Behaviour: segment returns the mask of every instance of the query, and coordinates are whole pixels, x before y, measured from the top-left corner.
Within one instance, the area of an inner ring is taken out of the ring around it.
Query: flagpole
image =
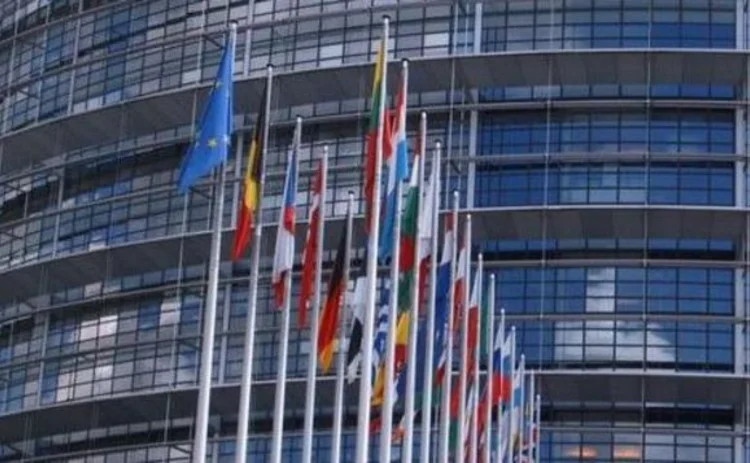
[[[216,311],[220,262],[219,258],[221,246],[221,221],[223,216],[224,186],[226,172],[225,163],[221,163],[219,167],[218,183],[216,185],[217,192],[214,206],[215,212],[213,222],[209,266],[209,274],[208,289],[203,320],[203,329],[201,347],[199,390],[198,403],[192,461],[204,463],[206,454],[212,368],[212,361],[215,330]]]
[[[422,194],[424,186],[426,143],[426,129],[427,117],[424,111],[420,115],[419,144],[420,150],[419,154],[418,175],[417,223],[415,238],[414,272],[410,297],[410,327],[408,335],[408,351],[405,406],[404,410],[405,422],[405,430],[402,449],[402,460],[406,462],[412,461],[415,420],[414,421],[417,357],[417,338],[419,307],[421,297],[420,278],[420,266],[422,258],[421,252],[421,214],[424,207]],[[437,235],[434,230],[430,238],[432,253],[431,257],[430,276],[432,278],[436,252],[435,244]],[[425,397],[427,393],[426,389],[431,383],[430,376],[425,376]],[[424,413],[425,406],[429,406],[429,402],[422,400],[422,408]],[[434,222],[436,208],[433,208],[433,215],[430,222]],[[427,356],[426,364],[431,363],[431,356]],[[427,331],[429,344],[429,334],[430,330],[428,324]],[[430,286],[432,295],[433,284],[431,281]],[[434,189],[434,184],[429,186]]]
[[[380,441],[380,462],[391,462],[392,432],[395,370],[394,366],[395,356],[395,343],[396,327],[399,316],[398,300],[399,284],[399,263],[400,247],[402,196],[402,180],[397,177],[395,187],[395,205],[396,217],[393,227],[393,238],[390,274],[391,283],[390,285],[388,323],[386,339],[386,347],[384,363],[385,379],[384,384],[382,410],[382,427]],[[396,160],[391,168],[395,168]]]
[[[339,339],[337,345],[337,357],[333,422],[331,452],[331,462],[336,462],[340,461],[342,435],[344,384],[346,354],[344,349],[345,331],[344,317],[342,316],[338,327],[339,333]],[[354,202],[354,193],[350,191],[349,194],[347,212],[347,224],[346,249],[351,250],[352,242],[352,238]],[[349,276],[350,270],[350,260],[348,253],[345,261],[343,289],[345,295],[348,291]],[[346,298],[344,295],[344,302]]]
[[[529,422],[528,429],[530,434],[526,437],[528,441],[527,456],[527,461],[532,461],[533,448],[533,444],[532,440],[533,436],[533,428],[535,408],[535,374],[533,370],[529,373],[529,389],[528,387],[529,395],[528,405],[527,407],[529,414],[528,418]]]
[[[383,19],[383,74],[381,80],[381,97],[379,101],[379,120],[376,138],[375,178],[374,178],[371,228],[368,239],[368,249],[366,303],[364,308],[362,354],[358,404],[357,441],[354,462],[363,463],[368,462],[369,448],[370,403],[372,392],[372,352],[375,310],[377,291],[377,263],[380,222],[380,206],[382,167],[383,143],[384,109],[386,91],[388,52],[389,19],[386,15]]]
[[[455,287],[454,280],[457,274],[457,265],[456,261],[458,245],[458,215],[459,197],[458,192],[454,190],[451,217],[453,229],[452,243],[450,249],[451,255],[450,259],[451,271],[449,293],[448,313],[447,315],[448,321],[444,346],[446,359],[445,364],[445,370],[441,387],[440,423],[439,450],[439,463],[448,463],[450,451],[449,439],[450,427],[450,403],[453,375],[453,351],[454,327],[455,321],[453,317],[455,298],[462,295],[456,295],[454,291]],[[437,235],[437,227],[434,231]]]
[[[517,429],[518,439],[517,452],[518,460],[520,461],[523,455],[524,424],[524,415],[526,382],[525,373],[525,354],[521,354],[519,362],[520,374],[519,373],[520,387],[520,401],[519,405],[518,430]]]
[[[245,337],[243,352],[243,368],[240,389],[240,406],[238,414],[238,424],[235,459],[235,463],[246,463],[247,457],[247,442],[251,397],[252,375],[257,304],[260,253],[263,223],[262,202],[265,185],[265,162],[269,136],[273,70],[270,64],[267,69],[265,112],[265,118],[263,130],[262,159],[260,182],[258,193],[258,203],[255,213],[255,220],[251,262],[251,269],[249,285],[248,309],[246,318]]]
[[[502,438],[504,434],[503,417],[503,398],[505,394],[501,394],[499,403],[497,409],[496,421],[497,430],[495,447],[496,451],[496,459],[498,463],[503,463],[504,461]],[[501,361],[499,366],[503,387],[502,385],[501,393],[507,393],[504,386],[505,382],[504,380],[506,372],[504,371],[505,345],[506,336],[505,329],[505,310],[501,308],[500,321],[500,330],[499,330],[501,337]],[[494,292],[494,283],[492,287]],[[512,395],[512,386],[510,392]],[[512,370],[511,373],[511,379],[512,377]]]
[[[473,357],[474,368],[472,382],[473,386],[469,392],[472,396],[471,404],[474,410],[470,411],[471,417],[469,424],[470,435],[469,436],[470,444],[468,447],[470,451],[469,459],[470,463],[477,463],[478,457],[478,407],[479,385],[480,375],[479,375],[481,343],[481,334],[482,330],[481,321],[481,315],[483,299],[483,273],[484,269],[483,256],[481,252],[478,256],[477,268],[475,277],[478,290],[478,301],[476,323],[477,342],[472,353]],[[467,257],[471,255],[467,253]]]
[[[486,343],[485,347],[487,354],[486,389],[487,391],[487,402],[484,419],[485,425],[484,433],[483,458],[483,463],[491,463],[492,409],[492,405],[494,394],[493,388],[494,368],[494,345],[496,341],[494,339],[495,303],[495,274],[489,275],[489,284],[487,296],[488,323],[485,328],[486,332]]]
[[[465,427],[466,415],[466,406],[468,375],[467,367],[468,365],[468,312],[470,304],[471,272],[471,226],[472,220],[470,214],[467,214],[465,221],[464,239],[465,259],[465,279],[462,309],[464,313],[461,314],[461,346],[460,350],[461,362],[461,368],[459,382],[458,439],[456,443],[456,462],[464,462],[464,444],[466,440],[466,431]]]
[[[538,393],[535,398],[535,432],[533,437],[534,441],[534,445],[533,462],[539,463],[540,457],[540,451],[539,444],[540,446],[541,428],[541,397]]]
[[[285,275],[284,302],[281,315],[281,334],[278,352],[277,365],[277,375],[275,393],[275,408],[273,420],[273,429],[270,462],[275,463],[280,463],[282,455],[282,446],[284,427],[285,398],[289,344],[289,332],[291,305],[291,290],[292,274],[291,270]],[[297,161],[301,142],[302,118],[297,116],[292,152],[289,157],[289,163]],[[294,239],[291,243],[291,255],[294,255]],[[279,214],[284,214],[284,204]],[[289,187],[296,188],[296,181]],[[283,226],[280,220],[279,227]],[[297,170],[295,166],[295,176]],[[296,207],[295,203],[292,207]]]
[[[514,455],[514,436],[516,432],[516,420],[514,415],[516,403],[515,399],[516,377],[517,366],[516,365],[516,327],[512,325],[511,330],[511,384],[510,405],[508,417],[509,417],[509,428],[508,437],[505,448],[506,452],[508,455],[510,463],[513,463]]]
[[[206,456],[212,373],[212,362],[215,332],[216,310],[218,295],[222,225],[225,190],[224,185],[226,177],[226,162],[221,162],[218,169],[218,182],[215,187],[217,191],[214,200],[214,215],[212,225],[211,243],[209,259],[208,283],[205,307],[203,318],[203,329],[201,341],[200,373],[194,437],[192,452],[192,461],[198,463],[205,462]],[[230,26],[229,35],[226,46],[234,49],[237,31],[237,24],[233,22]],[[233,109],[229,107],[230,114]]]
[[[432,251],[430,265],[430,274],[429,295],[427,311],[426,337],[423,386],[421,434],[420,451],[420,461],[428,462],[430,460],[432,428],[433,390],[434,377],[433,367],[435,335],[435,312],[438,257],[438,245],[439,211],[438,202],[442,146],[440,142],[435,143],[432,169],[436,169],[435,198],[435,205],[433,209],[432,228]],[[426,133],[426,114],[423,120],[424,127],[423,134],[423,151],[425,151]]]
[[[322,258],[323,252],[322,245],[324,237],[325,219],[325,205],[327,182],[328,156],[328,144],[323,147],[323,154],[320,161],[321,171],[321,185],[318,203],[318,226],[316,232],[317,238],[315,284],[312,317],[310,333],[310,350],[308,358],[306,395],[303,440],[303,463],[312,463],[312,448],[314,424],[314,412],[316,388],[317,356],[316,344],[318,338],[322,280]]]

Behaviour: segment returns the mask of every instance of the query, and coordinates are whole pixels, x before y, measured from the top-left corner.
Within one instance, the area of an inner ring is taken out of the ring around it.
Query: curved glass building
[[[474,213],[474,244],[497,279],[497,307],[505,307],[543,395],[541,461],[748,462],[750,280],[748,193],[748,124],[750,20],[746,1],[735,0],[188,0],[1,0],[0,5],[0,461],[51,462],[188,462],[196,402],[213,190],[226,188],[225,233],[214,356],[214,379],[208,447],[212,462],[233,461],[250,262],[230,263],[228,258],[250,130],[259,108],[267,63],[275,66],[264,222],[276,223],[285,159],[297,113],[305,117],[300,187],[305,192],[323,144],[331,147],[327,216],[344,217],[348,190],[359,191],[372,65],[384,15],[391,16],[391,73],[396,77],[400,58],[410,58],[409,133],[415,133],[420,109],[429,112],[428,142],[445,141],[444,190],[459,190],[462,208]],[[178,167],[219,60],[221,39],[231,20],[239,23],[235,84],[235,153],[224,186],[207,179],[183,197],[175,187]],[[273,233],[264,234],[249,461],[268,459],[280,315],[271,309],[270,270]],[[301,458],[305,371],[310,331],[291,328],[284,462]],[[317,461],[328,461],[333,378],[324,376],[319,383],[314,451]],[[355,451],[356,389],[347,390],[345,456]],[[302,192],[298,215],[305,218],[311,200]],[[326,256],[329,268],[336,237],[332,235]]]

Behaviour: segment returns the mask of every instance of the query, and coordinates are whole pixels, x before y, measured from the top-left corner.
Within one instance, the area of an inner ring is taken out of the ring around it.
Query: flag
[[[384,261],[391,257],[393,250],[393,239],[396,217],[400,211],[396,211],[396,189],[397,183],[407,179],[408,175],[408,160],[406,130],[406,98],[404,92],[406,74],[402,73],[402,79],[396,99],[396,107],[392,119],[390,117],[391,127],[387,127],[391,141],[388,150],[384,150],[384,158],[388,166],[388,182],[385,194],[385,205],[381,231],[379,237],[379,260]],[[395,157],[390,151],[394,145],[396,148]]]
[[[511,430],[509,440],[509,448],[512,453],[518,444],[521,444],[518,441],[520,434],[520,427],[522,423],[522,414],[524,398],[524,366],[522,362],[516,370],[513,375],[512,407],[510,411]]]
[[[467,397],[461,397],[460,387],[456,384],[451,390],[451,396],[450,405],[452,421],[452,427],[456,427],[461,400],[466,404],[471,398],[470,392],[474,386],[472,379],[474,370],[476,366],[473,353],[477,346],[478,337],[477,328],[478,307],[479,275],[475,275],[474,284],[472,288],[470,301],[467,315],[463,315],[468,317],[467,344],[466,358],[464,358],[462,364],[465,368],[461,375],[466,374],[466,389],[469,394]],[[466,417],[470,416],[470,408],[466,406]],[[459,260],[459,272],[462,265],[460,258]],[[460,299],[460,293],[457,293],[456,300]],[[464,255],[465,247],[460,254]]]
[[[378,311],[376,317],[376,329],[373,339],[373,346],[372,367],[374,370],[373,379],[374,377],[373,396],[373,404],[380,404],[376,399],[378,396],[378,383],[384,381],[379,375],[382,368],[382,362],[385,357],[386,343],[387,339],[388,327],[390,289],[384,287],[380,292],[380,298],[378,306]]]
[[[491,380],[491,396],[490,396],[487,384],[484,388],[479,403],[479,428],[480,444],[485,445],[487,440],[484,434],[486,425],[486,407],[493,408],[497,406],[502,406],[510,401],[511,386],[511,352],[512,338],[510,334],[503,340],[502,326],[495,335],[495,342],[493,348],[493,365],[495,365]],[[502,374],[500,366],[502,363]]]
[[[340,309],[345,291],[345,287],[347,280],[345,273],[345,267],[349,259],[349,247],[347,242],[348,222],[342,230],[332,272],[329,280],[327,296],[320,317],[317,344],[317,351],[321,369],[325,374],[329,371],[333,356]]]
[[[458,258],[456,274],[454,282],[454,305],[453,310],[454,330],[458,331],[461,325],[462,316],[465,309],[463,306],[464,303],[462,295],[464,294],[464,287],[467,283],[466,270],[466,250],[464,246],[462,246],[459,253]]]
[[[448,333],[447,320],[450,297],[451,273],[451,264],[454,228],[452,215],[447,215],[445,223],[445,230],[441,260],[438,266],[437,275],[435,302],[435,318],[436,322],[435,333],[435,357],[437,361],[434,373],[435,377],[434,381],[435,387],[441,387],[446,370],[447,352],[447,336],[452,336],[453,333]],[[437,320],[443,320],[439,324]],[[456,298],[460,297],[457,293]]]
[[[350,330],[347,357],[347,379],[349,384],[353,383],[356,379],[357,371],[359,364],[363,334],[363,328],[364,310],[367,287],[367,274],[366,270],[368,257],[367,250],[355,275],[355,287],[352,297],[353,317]]]
[[[410,180],[409,189],[407,193],[406,205],[401,220],[400,246],[398,266],[399,273],[398,296],[397,300],[398,308],[398,316],[396,328],[394,364],[394,383],[403,372],[406,361],[410,322],[410,311],[412,287],[415,282],[416,239],[419,214],[418,208],[420,196],[419,181],[419,158],[416,154]],[[381,402],[384,391],[385,371],[385,363],[379,362],[375,377],[372,402],[377,405]],[[384,326],[383,333],[383,339],[387,328],[387,305],[386,311],[383,315],[384,324],[378,323],[378,334],[381,334],[380,326]]]
[[[385,70],[384,55],[385,42],[381,42],[376,58],[373,79],[372,92],[370,102],[370,115],[365,144],[366,148],[364,165],[365,169],[364,189],[365,197],[365,226],[366,234],[369,235],[371,228],[374,189],[376,160],[377,152],[377,135],[379,130],[380,120],[380,106],[381,106],[383,74]],[[383,129],[384,149],[384,153],[387,152],[386,148],[385,139],[390,137]]]
[[[481,291],[481,287],[480,283],[481,277],[480,273],[476,272],[474,277],[468,313],[467,315],[468,319],[467,346],[467,358],[464,365],[467,365],[466,372],[468,397],[461,399],[466,401],[466,418],[465,429],[471,429],[475,406],[474,402],[475,398],[475,390],[479,385],[474,382],[474,374],[478,366],[476,362],[475,352],[480,348],[478,344],[480,334],[477,329],[477,324],[479,320],[480,304],[479,295]],[[470,433],[467,431],[466,436],[467,440],[466,445],[470,445]]]
[[[211,170],[226,161],[231,141],[232,123],[232,115],[234,52],[234,42],[227,41],[221,59],[214,82],[196,132],[189,148],[181,163],[178,181],[178,188],[181,194],[186,193],[191,186],[202,177],[209,174]]]
[[[467,354],[468,358],[465,364],[468,365],[467,376],[469,382],[471,381],[474,371],[477,367],[475,360],[474,352],[478,347],[479,334],[477,329],[477,325],[479,314],[479,292],[481,291],[480,284],[480,275],[476,274],[474,277],[468,314],[468,328],[467,341],[468,347]]]
[[[283,203],[279,216],[272,273],[272,285],[276,309],[282,309],[286,298],[291,295],[286,295],[286,279],[291,277],[294,258],[296,187],[297,156],[296,152],[298,147],[294,146],[289,159],[283,194]]]
[[[269,89],[267,84],[261,100],[261,107],[256,120],[247,157],[247,165],[244,175],[241,195],[238,208],[237,225],[234,236],[232,250],[232,260],[236,261],[241,257],[249,242],[256,219],[256,212],[259,208],[260,199],[259,194],[263,165],[262,157],[263,153],[264,131],[267,116],[266,111],[266,105]]]
[[[298,327],[303,329],[307,324],[307,315],[310,305],[310,300],[312,295],[316,274],[317,257],[319,252],[318,233],[321,217],[321,195],[323,171],[323,162],[321,161],[318,166],[316,175],[311,186],[311,205],[308,217],[308,227],[302,257],[302,273],[300,283],[300,299],[298,311]]]
[[[436,209],[436,203],[439,187],[439,182],[437,178],[437,166],[433,166],[430,178],[426,181],[422,206],[419,219],[419,229],[418,244],[420,252],[420,257],[418,279],[420,298],[420,314],[424,314],[424,299],[427,293],[427,281],[429,274],[429,266],[431,259],[432,252],[433,224],[433,216]],[[416,152],[420,153],[421,149]]]

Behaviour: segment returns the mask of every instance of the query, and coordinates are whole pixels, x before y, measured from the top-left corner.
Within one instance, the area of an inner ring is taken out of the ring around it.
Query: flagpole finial
[[[383,21],[385,22],[389,22],[391,20],[390,15],[386,14],[385,13],[382,17]]]
[[[236,31],[238,27],[238,22],[234,20],[232,20],[231,22],[230,20],[229,26],[231,31]]]
[[[516,327],[514,324],[511,328],[511,332],[514,333],[516,332]]]
[[[427,116],[427,115],[426,111],[421,111],[420,116],[422,120],[426,120]]]

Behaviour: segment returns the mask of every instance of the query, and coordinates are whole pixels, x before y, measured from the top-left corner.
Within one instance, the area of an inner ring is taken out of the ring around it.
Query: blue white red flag
[[[272,284],[276,309],[283,308],[285,301],[289,296],[286,292],[286,278],[290,278],[294,259],[295,207],[296,201],[297,163],[296,148],[290,154],[284,187],[282,208],[279,216],[272,273]]]

